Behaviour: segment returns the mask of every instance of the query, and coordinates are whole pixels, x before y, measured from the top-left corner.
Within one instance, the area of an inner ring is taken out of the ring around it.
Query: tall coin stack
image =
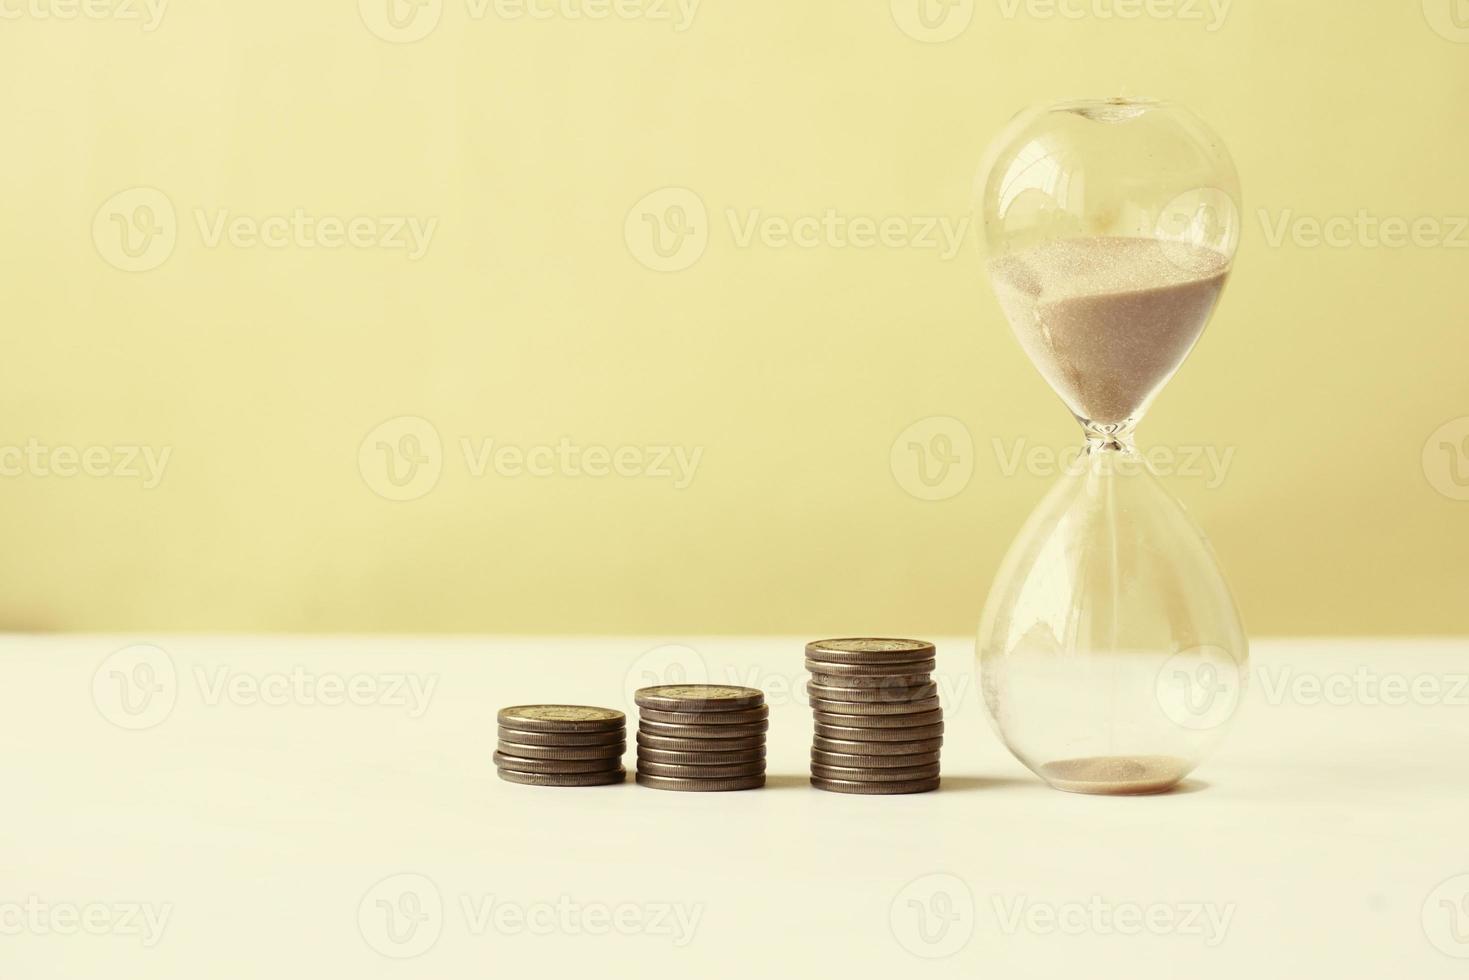
[[[498,750],[493,757],[501,779],[520,784],[562,787],[604,785],[624,782],[626,773],[621,761],[626,748],[626,718],[622,711],[590,706],[546,704],[505,707],[498,712]]]
[[[648,787],[685,792],[745,790],[764,786],[766,775],[766,736],[769,726],[769,710],[759,689],[734,686],[696,684],[647,687],[637,690],[633,699],[640,710],[637,738],[637,784]]]
[[[854,638],[826,640],[806,644],[805,664],[812,677],[806,688],[815,721],[811,760],[811,784],[819,789],[850,794],[889,795],[928,792],[940,786],[940,752],[944,728],[937,688],[930,675],[935,666],[935,647],[927,642],[902,639]]]

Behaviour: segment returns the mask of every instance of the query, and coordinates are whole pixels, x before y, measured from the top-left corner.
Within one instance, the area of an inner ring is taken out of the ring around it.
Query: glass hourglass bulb
[[[1003,741],[1022,762],[1057,789],[1094,793],[1146,793],[1170,790],[1220,741],[1243,691],[1249,649],[1234,601],[1207,540],[1133,447],[1134,428],[1201,336],[1229,272],[1239,232],[1238,180],[1224,146],[1202,121],[1181,106],[1148,100],[1113,99],[1066,103],[1022,114],[1001,135],[981,188],[988,271],[995,294],[1024,351],[1084,428],[1085,449],[1029,518],[1001,565],[981,619],[976,653],[987,710]]]

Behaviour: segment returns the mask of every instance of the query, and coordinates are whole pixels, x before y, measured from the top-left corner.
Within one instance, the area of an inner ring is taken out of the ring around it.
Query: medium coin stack
[[[850,794],[889,795],[926,792],[939,788],[943,720],[936,686],[929,676],[935,665],[935,647],[927,642],[901,639],[855,638],[812,642],[805,647],[806,667],[812,676],[806,688],[816,723],[811,755],[811,784],[819,789]]]
[[[505,707],[498,712],[498,750],[493,756],[500,778],[511,782],[539,786],[588,786],[623,783],[626,774],[621,761],[626,748],[626,718],[622,711],[590,706],[546,704]]]
[[[657,686],[639,689],[633,698],[640,710],[637,738],[637,784],[654,788],[688,792],[744,790],[764,786],[769,709],[759,689],[734,686],[695,684]]]

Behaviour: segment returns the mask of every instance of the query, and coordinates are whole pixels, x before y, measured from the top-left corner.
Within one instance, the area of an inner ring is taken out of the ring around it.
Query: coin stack
[[[498,712],[498,750],[493,756],[500,778],[511,782],[539,786],[588,786],[623,783],[626,774],[621,762],[626,746],[626,719],[624,713],[613,709],[575,705],[542,704],[505,707]]]
[[[935,665],[935,646],[918,640],[857,638],[817,641],[805,646],[806,666],[812,677],[806,688],[816,723],[811,756],[811,784],[819,789],[850,794],[889,795],[926,792],[939,788],[943,720],[936,686],[929,676]]]
[[[698,684],[658,686],[639,689],[633,698],[640,710],[637,737],[637,784],[648,787],[685,792],[745,790],[764,786],[769,709],[759,688]]]

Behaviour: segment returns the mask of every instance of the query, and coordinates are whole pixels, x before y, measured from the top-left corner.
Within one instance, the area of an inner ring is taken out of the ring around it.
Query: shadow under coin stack
[[[769,725],[769,710],[759,689],[735,686],[694,684],[654,686],[637,690],[634,700],[640,711],[637,745],[638,755],[636,781],[639,785],[674,791],[696,792],[746,790],[764,786],[766,777],[766,735]]]
[[[921,640],[858,638],[812,642],[805,647],[806,667],[812,674],[806,689],[815,720],[810,783],[818,789],[851,794],[890,795],[926,792],[939,788],[943,720],[936,685],[929,676],[935,665],[935,646]]]
[[[498,750],[493,757],[501,779],[520,784],[561,787],[606,785],[624,782],[626,773],[621,761],[626,748],[626,718],[622,711],[598,707],[554,704],[505,707],[498,712]]]

